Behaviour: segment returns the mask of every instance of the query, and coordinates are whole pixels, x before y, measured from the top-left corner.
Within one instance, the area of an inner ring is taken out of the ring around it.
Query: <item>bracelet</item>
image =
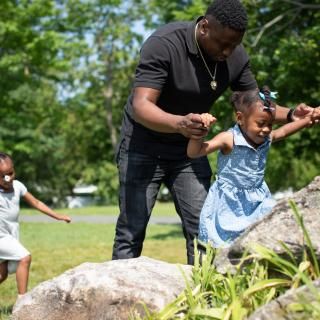
[[[293,122],[294,121],[293,116],[293,114],[295,110],[295,108],[292,108],[292,110],[291,108],[287,114],[287,120],[288,124],[289,122]]]

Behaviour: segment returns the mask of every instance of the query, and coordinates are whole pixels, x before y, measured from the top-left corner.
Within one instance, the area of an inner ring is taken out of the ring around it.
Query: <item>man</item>
[[[188,264],[193,264],[194,256],[193,240],[197,236],[199,215],[210,185],[211,171],[207,158],[189,159],[185,153],[189,137],[201,139],[207,132],[201,122],[200,113],[207,112],[229,86],[233,90],[242,91],[256,88],[257,84],[250,70],[249,59],[241,43],[247,26],[247,18],[246,11],[238,0],[215,0],[208,8],[205,15],[192,22],[177,22],[168,24],[158,29],[143,45],[132,92],[129,97],[125,108],[117,160],[119,172],[120,186],[119,202],[120,214],[117,222],[115,240],[113,250],[113,259],[135,258],[141,255],[147,225],[161,185],[165,184],[172,194],[176,210],[181,219],[183,231],[186,241]],[[278,107],[276,118],[281,121],[292,120],[292,113],[286,108]],[[302,114],[304,107],[299,107]],[[299,114],[297,109],[295,116]]]

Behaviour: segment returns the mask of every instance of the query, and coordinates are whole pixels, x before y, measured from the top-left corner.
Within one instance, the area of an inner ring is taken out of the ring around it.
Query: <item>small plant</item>
[[[5,306],[7,307],[0,308],[0,320],[9,320],[10,316],[12,311],[13,305],[9,305],[11,306]]]

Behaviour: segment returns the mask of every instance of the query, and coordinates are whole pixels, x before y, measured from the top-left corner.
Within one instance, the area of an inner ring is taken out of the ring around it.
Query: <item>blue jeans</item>
[[[210,166],[206,157],[196,159],[174,160],[167,160],[140,153],[135,153],[125,150],[125,148],[120,148],[117,161],[119,173],[120,186],[119,199],[120,214],[117,221],[114,245],[112,259],[123,259],[134,258],[140,256],[143,246],[147,225],[159,191],[161,184],[164,183],[170,191],[173,198],[176,210],[181,219],[183,231],[186,240],[187,256],[188,264],[193,264],[194,260],[194,248],[193,241],[198,233],[199,218],[200,212],[210,186],[211,172]]]

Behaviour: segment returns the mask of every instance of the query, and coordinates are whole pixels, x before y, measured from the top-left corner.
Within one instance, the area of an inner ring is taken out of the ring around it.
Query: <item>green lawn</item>
[[[85,223],[67,224],[55,221],[52,223],[21,223],[21,241],[32,254],[32,263],[30,273],[29,290],[41,282],[52,278],[84,262],[103,262],[111,259],[111,255],[114,236],[115,224],[89,224]],[[185,242],[180,225],[149,225],[142,255],[174,263],[186,263],[186,257]],[[9,318],[10,311],[16,299],[16,290],[15,275],[10,275],[8,279],[0,286],[0,320],[4,320]],[[172,204],[156,204],[154,215],[170,215],[175,214]],[[114,214],[115,208],[101,207],[101,211],[97,212],[95,208],[85,209],[74,209],[71,211],[78,210],[83,214]],[[67,212],[71,214],[70,210],[63,210],[63,212]],[[21,214],[30,214],[24,212]]]
[[[62,213],[73,215],[119,215],[119,209],[117,205],[112,206],[97,206],[78,208],[70,209],[66,208],[60,209],[56,209],[57,212]],[[173,203],[169,202],[157,202],[151,215],[162,216],[172,216],[176,214]],[[22,215],[27,215],[40,214],[34,209],[24,208],[20,210]]]

